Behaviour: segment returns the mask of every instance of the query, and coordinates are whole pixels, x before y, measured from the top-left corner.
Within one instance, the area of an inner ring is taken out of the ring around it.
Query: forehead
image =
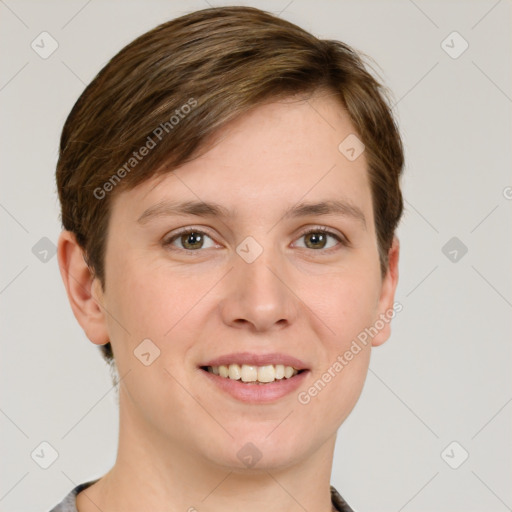
[[[342,201],[359,209],[371,216],[371,195],[364,152],[355,159],[347,158],[343,142],[349,137],[355,137],[355,130],[346,111],[334,95],[324,94],[305,99],[287,99],[264,104],[226,125],[217,132],[208,150],[197,158],[171,171],[150,179],[129,191],[119,194],[114,210],[121,208],[128,209],[139,217],[148,207],[164,200],[176,201],[180,200],[215,203],[227,206],[223,213],[231,212],[241,216],[273,214],[289,209],[292,204],[322,200]]]

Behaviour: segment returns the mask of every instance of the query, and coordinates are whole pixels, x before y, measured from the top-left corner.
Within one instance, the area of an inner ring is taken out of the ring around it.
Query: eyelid
[[[193,232],[206,235],[211,238],[214,242],[218,244],[214,237],[207,229],[203,227],[193,226],[187,226],[167,234],[163,237],[162,242],[163,246],[166,247],[171,246],[172,241],[173,242],[182,235]],[[200,250],[195,251],[177,248],[173,248],[179,251],[191,252],[200,252]]]
[[[325,226],[313,226],[301,231],[298,237],[299,239],[306,235],[312,233],[316,233],[320,232],[330,236],[334,238],[338,241],[340,246],[350,247],[350,243],[346,236],[332,229]],[[329,253],[340,249],[339,245],[326,249],[319,249],[317,250],[311,249],[312,252]]]
[[[350,247],[350,243],[346,236],[325,226],[318,225],[305,228],[299,232],[296,239],[300,238],[308,234],[320,232],[335,238],[342,246]],[[171,236],[166,235],[163,239],[162,244],[166,247],[170,246],[179,236],[192,232],[206,235],[212,239],[216,243],[218,243],[210,232],[205,227],[193,226],[194,225],[181,228],[169,235]],[[309,249],[310,251],[328,253],[339,248],[338,246],[327,249]],[[174,248],[176,250],[190,253],[201,252],[201,249],[193,250]]]

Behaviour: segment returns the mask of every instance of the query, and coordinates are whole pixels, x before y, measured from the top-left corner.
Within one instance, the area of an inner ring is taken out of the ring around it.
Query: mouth
[[[209,384],[214,392],[220,392],[223,397],[229,396],[237,401],[252,404],[270,404],[285,398],[289,399],[298,388],[305,383],[310,370],[302,360],[284,353],[265,353],[237,352],[217,357],[208,361],[201,362],[198,367],[199,373],[205,377],[205,383]]]
[[[279,381],[286,381],[306,371],[305,369],[298,369],[292,366],[281,364],[271,364],[258,366],[250,364],[244,364],[233,363],[229,364],[206,366],[201,366],[200,369],[216,376],[249,385],[267,385]]]
[[[228,354],[206,362],[198,367],[200,374],[204,376],[211,389],[239,402],[262,405],[275,403],[282,399],[290,399],[305,382],[310,371],[304,362],[294,357],[283,354],[257,354],[245,352],[244,353]]]

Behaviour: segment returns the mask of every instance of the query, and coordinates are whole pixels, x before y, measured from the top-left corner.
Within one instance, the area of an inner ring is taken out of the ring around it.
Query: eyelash
[[[174,250],[183,251],[189,253],[201,252],[201,249],[194,250],[171,247],[172,243],[180,237],[186,234],[196,233],[197,234],[205,235],[213,240],[213,237],[209,235],[205,230],[193,228],[186,228],[176,233],[169,238],[163,241],[162,245],[165,247],[170,247]],[[323,226],[318,226],[320,227],[311,228],[301,233],[299,239],[313,233],[320,233],[328,235],[335,239],[343,246],[349,246],[348,241],[343,237]],[[317,252],[331,253],[331,252],[340,249],[336,246],[328,249],[310,249],[306,247],[306,249]]]

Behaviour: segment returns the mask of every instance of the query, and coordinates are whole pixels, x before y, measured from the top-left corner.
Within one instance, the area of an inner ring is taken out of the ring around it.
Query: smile
[[[245,383],[263,384],[271,383],[283,379],[289,379],[299,373],[299,370],[291,366],[286,366],[281,364],[260,366],[244,364],[238,364],[234,363],[229,365],[209,366],[201,368],[213,374],[228,379],[241,381]]]
[[[309,374],[309,370],[298,370],[292,367],[281,365],[270,365],[260,366],[229,364],[231,365],[207,366],[200,367],[200,372],[213,387],[218,390],[225,396],[229,396],[237,401],[253,404],[270,404],[295,394]],[[254,376],[259,375],[260,367],[262,372],[261,377],[257,378]],[[245,379],[255,379],[253,380],[241,380],[245,373]],[[219,371],[218,375],[214,373],[214,369]],[[270,379],[262,382],[258,379]],[[285,376],[278,378],[285,371]],[[286,372],[289,376],[291,371],[291,376],[286,378]],[[223,373],[224,377],[220,375],[221,370]],[[236,375],[237,370],[241,376]],[[244,366],[248,367],[245,371]]]

